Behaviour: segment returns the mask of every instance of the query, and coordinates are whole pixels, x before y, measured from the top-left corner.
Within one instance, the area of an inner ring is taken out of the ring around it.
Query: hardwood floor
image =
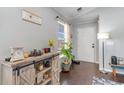
[[[92,83],[92,77],[94,76],[99,77],[103,77],[107,79],[112,80],[119,82],[124,83],[124,75],[118,75],[115,77],[110,73],[107,74],[107,75],[100,73],[99,68],[98,70],[99,66],[99,65],[94,63],[82,62],[81,61],[80,65],[74,64],[73,68],[72,69],[69,73],[61,73],[60,80],[61,85],[91,85]]]

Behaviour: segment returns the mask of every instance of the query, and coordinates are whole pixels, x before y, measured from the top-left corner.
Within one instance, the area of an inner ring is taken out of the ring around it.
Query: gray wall
[[[30,50],[35,48],[37,49],[41,49],[45,47],[48,47],[47,43],[48,41],[48,39],[52,39],[56,40],[57,38],[57,29],[58,25],[55,17],[58,15],[57,13],[50,8],[0,8],[0,59],[4,59],[5,57],[9,57],[10,55],[10,47],[22,46],[26,50]],[[21,10],[24,9],[26,9],[35,13],[42,17],[42,24],[41,26],[31,23],[27,22],[22,20],[21,14]]]
[[[35,48],[37,49],[41,49],[45,47],[48,47],[48,43],[47,43],[49,39],[55,39],[53,40],[57,41],[57,34],[58,24],[56,18],[57,15],[59,15],[62,19],[63,17],[50,8],[4,8],[0,8],[0,60],[2,60],[6,57],[9,57],[10,55],[10,47],[14,47],[21,46],[27,51],[29,51]],[[22,18],[21,13],[22,9],[25,9],[33,12],[37,14],[42,17],[42,26],[38,25],[28,22],[22,20]],[[55,42],[56,44],[56,48],[57,46],[57,42]],[[1,74],[0,72],[0,76],[1,78]],[[1,71],[1,66],[0,69]],[[1,84],[1,79],[0,82]]]

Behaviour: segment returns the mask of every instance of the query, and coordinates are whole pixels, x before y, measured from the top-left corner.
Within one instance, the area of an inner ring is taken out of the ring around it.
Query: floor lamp
[[[103,70],[101,72],[105,74],[107,74],[107,73],[104,69],[104,64],[105,66],[104,61],[104,51],[105,45],[104,47],[105,40],[110,38],[110,34],[108,33],[104,33],[106,32],[102,33],[98,33],[97,35],[97,38],[102,41],[102,56],[103,66]]]

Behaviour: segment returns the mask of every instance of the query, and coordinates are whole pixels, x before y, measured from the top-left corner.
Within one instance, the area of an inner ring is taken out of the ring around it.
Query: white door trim
[[[98,54],[99,56],[98,52],[99,54],[99,49],[97,37],[97,34],[99,30],[99,27],[98,20],[93,21],[95,22],[91,21],[91,23],[89,20],[87,24],[87,21],[85,25],[84,23],[79,25],[80,24],[74,26],[81,26],[82,24],[82,27],[88,25],[86,26],[91,25],[96,25],[96,34],[94,38],[96,44],[95,45],[94,59],[94,63],[98,63]],[[83,59],[82,61],[84,61]],[[77,38],[78,38],[78,37],[77,36]],[[77,58],[77,60],[78,60],[78,59]]]

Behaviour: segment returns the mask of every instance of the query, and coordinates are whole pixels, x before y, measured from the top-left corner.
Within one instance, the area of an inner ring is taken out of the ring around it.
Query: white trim
[[[82,60],[80,60],[76,59],[76,61],[85,62],[89,63],[93,63],[98,64],[98,62],[96,60],[95,62],[89,61],[84,60],[86,61]]]
[[[64,26],[65,24],[65,22],[59,19],[57,19],[57,22],[62,25]]]
[[[96,27],[96,31],[94,32],[96,36],[94,36],[95,43],[94,41],[95,45],[94,52],[94,61],[92,62],[89,63],[97,63],[98,65],[99,62],[95,60],[99,60],[97,58],[99,57],[97,57],[99,54],[98,50],[99,52],[98,48],[99,50],[98,46],[99,48],[97,40],[97,34],[99,31],[98,27],[99,29],[99,22],[98,24],[99,17],[96,18],[90,18],[84,21],[83,23],[83,20],[81,24],[76,24],[73,26],[81,26],[79,25],[84,26],[94,25],[93,26],[95,25]],[[88,62],[87,60],[86,62]],[[98,54],[97,55],[97,53],[98,53]]]
[[[57,32],[60,34],[65,34],[62,32]]]
[[[99,61],[95,61],[95,63],[99,64]]]

